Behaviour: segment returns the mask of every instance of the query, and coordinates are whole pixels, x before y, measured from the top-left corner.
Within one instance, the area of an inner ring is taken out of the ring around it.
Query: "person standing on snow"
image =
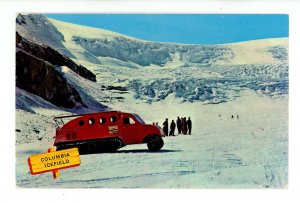
[[[176,122],[178,131],[178,136],[181,132],[181,119],[179,117],[179,115]]]
[[[170,136],[173,136],[171,135],[175,136],[174,132],[175,132],[176,125],[173,119],[170,125]]]
[[[182,127],[182,132],[185,136],[187,133],[187,124],[186,117],[183,118]]]
[[[188,130],[188,134],[191,135],[192,124],[192,120],[191,122],[190,117],[188,117],[187,124]]]
[[[168,119],[167,117],[163,124],[163,130],[165,134],[165,136],[168,136]]]

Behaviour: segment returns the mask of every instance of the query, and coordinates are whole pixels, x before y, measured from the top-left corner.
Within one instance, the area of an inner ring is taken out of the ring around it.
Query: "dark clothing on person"
[[[187,122],[185,117],[182,122],[182,132],[185,136],[187,133]]]
[[[168,119],[166,119],[163,124],[163,130],[166,136],[168,136]]]
[[[182,129],[181,125],[182,127],[181,123],[181,119],[178,117],[177,121],[176,121],[178,132],[179,135],[181,132],[181,127]]]
[[[176,126],[175,122],[174,121],[173,119],[170,125],[170,137],[171,135],[176,136],[174,134]]]
[[[192,123],[190,119],[190,117],[187,121],[188,133],[190,136],[192,128]]]

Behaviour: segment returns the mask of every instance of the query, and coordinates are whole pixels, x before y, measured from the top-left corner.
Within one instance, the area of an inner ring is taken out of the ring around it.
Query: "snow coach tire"
[[[98,152],[98,147],[96,143],[89,143],[87,147],[87,150],[89,154],[92,154]]]
[[[153,136],[149,137],[149,138],[147,142],[147,146],[150,152],[154,152],[158,151],[162,148],[164,144],[163,139],[159,136]]]

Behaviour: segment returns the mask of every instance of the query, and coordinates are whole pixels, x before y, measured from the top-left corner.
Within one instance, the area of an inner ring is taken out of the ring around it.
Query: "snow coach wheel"
[[[147,146],[150,152],[154,152],[158,151],[163,147],[164,143],[162,138],[158,136],[153,136],[149,138],[147,142]]]
[[[88,153],[91,154],[96,153],[98,151],[97,146],[97,144],[95,143],[89,143],[87,149]]]

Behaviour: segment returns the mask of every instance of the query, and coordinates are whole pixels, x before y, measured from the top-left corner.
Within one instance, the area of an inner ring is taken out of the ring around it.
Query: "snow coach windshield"
[[[142,118],[138,115],[137,114],[133,114],[138,121],[142,124],[146,124],[145,123]]]

